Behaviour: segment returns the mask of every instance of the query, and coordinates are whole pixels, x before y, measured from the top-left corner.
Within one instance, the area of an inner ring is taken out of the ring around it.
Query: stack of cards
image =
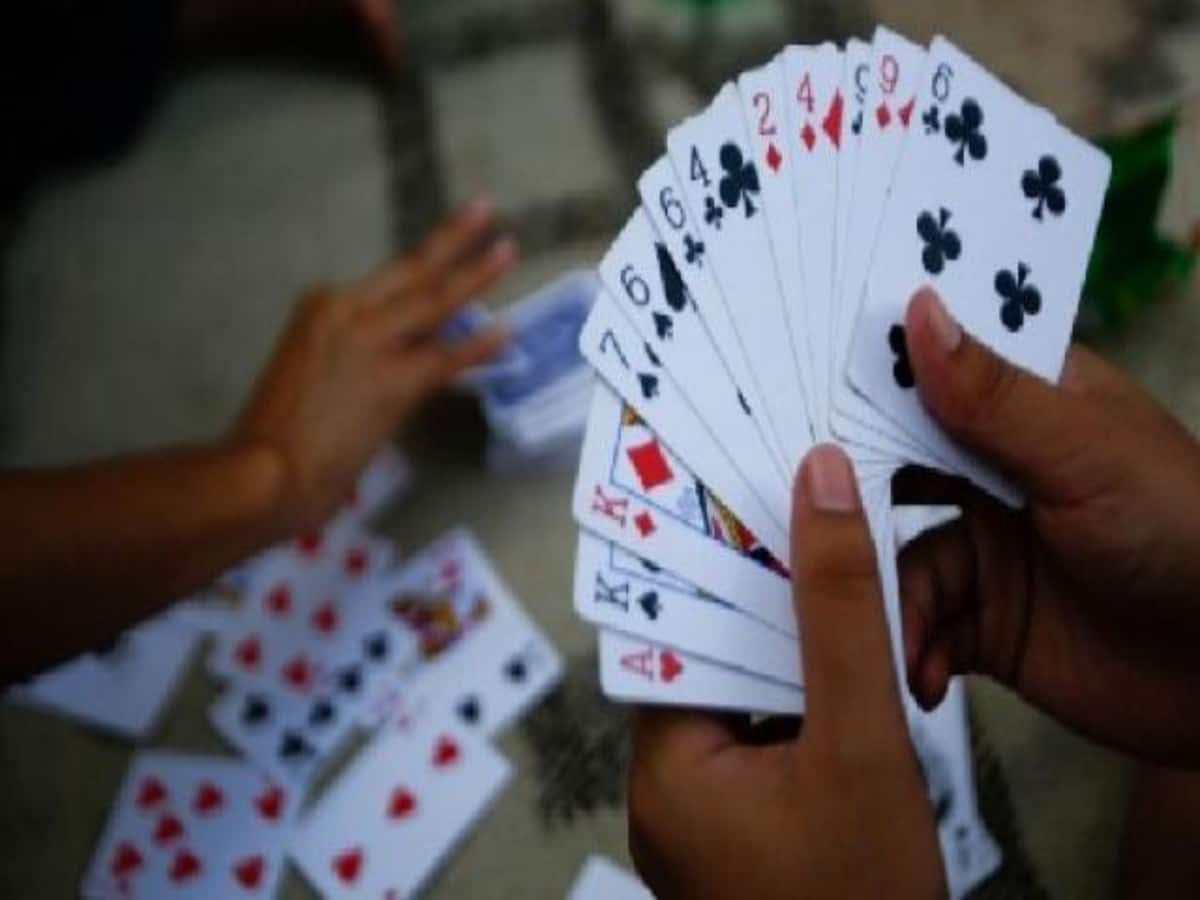
[[[478,395],[494,438],[488,453],[493,469],[503,469],[524,460],[548,458],[567,452],[573,458],[584,423],[592,376],[577,347],[578,332],[591,307],[599,286],[593,271],[572,271],[504,310],[498,321],[512,336],[509,344],[498,359],[465,374],[461,382]],[[465,308],[445,327],[445,337],[451,341],[466,338],[498,323],[481,305]]]
[[[896,544],[922,527],[920,519],[898,521],[891,506],[890,477],[902,465],[917,464],[961,475],[1008,503],[1021,502],[1015,486],[942,433],[918,400],[903,327],[907,301],[929,283],[970,333],[1006,359],[1051,381],[1060,376],[1109,175],[1106,157],[1014,92],[942,37],[924,49],[881,27],[870,42],[787,47],[772,60],[724,85],[706,110],[669,131],[664,155],[638,179],[641,202],[599,265],[602,289],[580,335],[580,350],[600,375],[590,412],[573,502],[580,533],[574,597],[578,614],[598,627],[601,682],[608,695],[619,700],[781,714],[803,713],[805,690],[788,574],[789,534],[791,482],[799,462],[815,443],[837,441],[853,459],[876,547],[897,666],[901,666]],[[996,856],[974,812],[960,687],[932,718],[909,712],[933,791],[940,771],[954,772],[951,806],[967,817],[942,833],[952,888],[973,882]],[[945,511],[926,511],[931,524]]]

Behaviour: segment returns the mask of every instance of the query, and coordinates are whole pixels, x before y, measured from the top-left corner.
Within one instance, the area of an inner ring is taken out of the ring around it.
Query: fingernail
[[[474,221],[482,221],[488,219],[492,213],[492,204],[489,197],[482,195],[473,200],[466,209],[467,217]]]
[[[961,343],[963,334],[961,326],[951,315],[945,307],[939,296],[931,288],[924,288],[920,293],[927,298],[928,306],[928,321],[941,350],[946,354],[952,354]]]
[[[498,264],[509,264],[517,258],[518,248],[516,240],[511,237],[504,237],[495,242],[491,250],[490,254],[494,262]]]
[[[852,513],[859,509],[858,493],[854,475],[849,459],[840,449],[831,445],[823,445],[812,450],[806,462],[810,499],[815,509],[822,512],[841,513]]]

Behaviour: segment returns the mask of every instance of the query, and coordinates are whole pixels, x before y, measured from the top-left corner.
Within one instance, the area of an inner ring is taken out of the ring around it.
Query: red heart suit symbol
[[[363,851],[357,847],[342,852],[333,859],[332,865],[335,875],[344,883],[353,884],[358,878],[362,870],[364,859]]]
[[[450,765],[458,760],[460,753],[459,747],[453,739],[447,736],[443,736],[438,741],[435,747],[433,758],[434,765],[438,767],[445,767]]]
[[[203,782],[198,787],[193,802],[193,808],[196,813],[203,816],[212,814],[220,809],[224,802],[224,795],[219,787],[210,782]]]
[[[255,806],[263,817],[272,821],[278,820],[283,808],[285,796],[283,791],[279,786],[271,785],[261,794],[255,798]]]
[[[200,875],[202,868],[201,860],[188,850],[185,849],[176,854],[170,867],[168,875],[172,882],[179,883],[188,881]]]
[[[261,885],[265,869],[265,860],[260,854],[245,859],[235,864],[233,868],[234,877],[242,886],[248,889],[255,889]]]
[[[164,784],[158,779],[152,776],[144,780],[140,785],[136,802],[140,809],[150,809],[167,799],[167,790]]]
[[[169,813],[160,818],[156,825],[153,837],[155,842],[161,846],[167,845],[184,834],[183,826],[179,819]]]
[[[398,787],[392,791],[388,809],[388,817],[395,820],[406,818],[415,811],[417,804],[417,797],[405,787]]]
[[[141,869],[144,862],[142,855],[134,845],[128,842],[122,842],[115,850],[111,866],[112,873],[118,879],[126,877]]]

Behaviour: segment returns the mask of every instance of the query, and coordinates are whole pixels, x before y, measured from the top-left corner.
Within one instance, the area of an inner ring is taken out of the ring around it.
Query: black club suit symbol
[[[1059,164],[1053,156],[1046,155],[1040,158],[1036,170],[1026,170],[1022,178],[1022,190],[1027,198],[1037,201],[1032,214],[1035,219],[1042,221],[1044,209],[1048,209],[1054,215],[1061,215],[1066,207],[1066,196],[1059,182],[1063,173]]]
[[[980,131],[983,121],[983,112],[977,102],[969,98],[964,100],[959,113],[947,115],[943,131],[950,142],[959,146],[953,158],[962,167],[967,155],[977,161],[985,158],[987,153],[987,139]]]
[[[898,386],[904,389],[911,389],[916,385],[908,354],[905,331],[902,325],[896,324],[889,329],[888,336],[888,343],[896,359],[893,368],[893,376]]]
[[[705,197],[705,209],[704,216],[706,223],[718,230],[720,230],[724,214],[724,210],[719,206],[711,195]]]
[[[947,261],[954,261],[959,258],[962,248],[958,234],[947,226],[952,215],[946,208],[940,208],[936,220],[931,212],[924,211],[919,215],[916,225],[917,232],[925,245],[922,251],[922,261],[926,271],[932,275],[941,273]]]
[[[703,242],[696,239],[690,233],[684,236],[685,250],[685,257],[688,264],[702,265],[702,257],[705,250],[705,246]]]
[[[1016,276],[1010,270],[1001,270],[995,277],[994,288],[1003,300],[1000,309],[1000,319],[1007,329],[1014,332],[1021,330],[1026,315],[1036,315],[1040,310],[1042,301],[1039,290],[1033,285],[1026,282],[1031,270],[1023,263],[1019,263]]]
[[[922,120],[926,135],[931,134],[941,130],[940,111],[938,106],[932,105],[922,116]]]
[[[753,163],[745,160],[739,147],[733,143],[726,143],[721,148],[719,154],[720,165],[726,174],[720,179],[719,188],[721,199],[726,207],[734,209],[743,204],[746,218],[752,217],[756,211],[751,195],[761,192],[756,168]]]

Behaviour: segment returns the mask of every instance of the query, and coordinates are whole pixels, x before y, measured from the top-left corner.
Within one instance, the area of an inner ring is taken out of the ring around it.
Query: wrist
[[[285,455],[278,447],[264,440],[251,438],[238,440],[225,448],[231,471],[231,488],[243,501],[246,514],[262,544],[268,545],[290,537],[297,528],[289,497],[288,484],[288,467]]]

